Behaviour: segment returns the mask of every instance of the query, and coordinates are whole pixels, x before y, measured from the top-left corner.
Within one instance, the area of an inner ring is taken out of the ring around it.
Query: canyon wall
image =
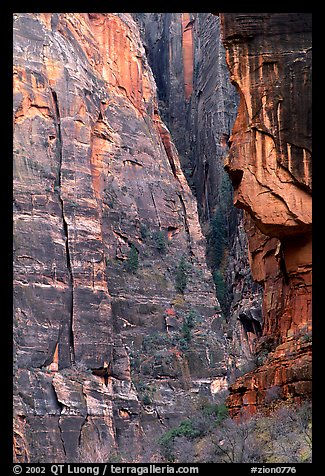
[[[59,462],[86,461],[92,451],[105,459],[122,457],[125,462],[147,461],[149,444],[168,429],[180,423],[202,399],[211,401],[254,361],[258,366],[232,383],[227,403],[234,417],[244,408],[249,414],[279,398],[297,402],[311,394],[311,234],[310,17],[306,14],[220,14],[220,18],[209,13],[92,13],[24,13],[14,14],[14,170],[14,459],[18,462]],[[223,168],[225,163],[234,187],[233,197]],[[221,300],[223,287],[228,287],[225,303]],[[224,48],[219,39],[221,22]]]
[[[245,375],[232,385],[228,402],[232,414],[236,415],[242,407],[253,414],[257,407],[274,400],[281,399],[298,402],[311,395],[311,163],[311,14],[293,13],[261,13],[253,14],[235,13],[231,14],[220,14],[223,41],[232,82],[236,87],[240,96],[238,115],[230,138],[231,148],[225,165],[234,185],[234,205],[245,210],[251,267],[254,279],[264,287],[263,308],[263,334],[256,346],[257,369]]]
[[[14,15],[14,328],[14,459],[20,462],[59,462],[83,460],[86,448],[106,448],[111,458],[116,451],[127,461],[139,461],[144,454],[146,442],[182,420],[201,396],[210,399],[226,385],[227,360],[224,338],[225,329],[211,274],[205,260],[205,239],[200,228],[195,199],[182,172],[176,148],[159,114],[155,83],[135,22],[130,14],[22,13]]]
[[[224,161],[228,153],[228,141],[237,113],[239,96],[230,81],[230,76],[226,63],[226,55],[221,39],[219,18],[211,13],[135,13],[135,17],[139,25],[149,62],[155,77],[160,109],[164,119],[169,127],[178,150],[183,171],[196,198],[201,227],[207,239],[207,261],[213,273],[218,298],[222,307],[227,330],[226,337],[228,360],[228,377],[230,381],[254,365],[253,347],[262,323],[261,302],[261,286],[253,281],[249,265],[247,237],[244,228],[242,211],[233,207],[232,187],[224,167]]]

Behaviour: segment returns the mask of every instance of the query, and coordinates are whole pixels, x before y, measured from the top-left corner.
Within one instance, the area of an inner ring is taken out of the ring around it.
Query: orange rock
[[[237,118],[232,132],[230,153],[225,165],[234,185],[234,204],[246,211],[246,228],[249,240],[250,260],[253,277],[264,286],[263,309],[263,338],[272,336],[274,344],[266,350],[268,357],[256,371],[239,379],[249,388],[248,380],[255,378],[261,394],[274,386],[281,386],[283,398],[310,396],[311,371],[310,360],[311,345],[303,346],[300,339],[310,340],[311,322],[311,129],[309,118],[311,107],[311,18],[310,14],[261,13],[257,14],[231,13],[220,15],[224,45],[232,81],[236,86],[240,95],[240,104]],[[228,403],[234,414],[238,413],[237,383],[230,387]],[[243,396],[243,403],[252,401],[251,393],[248,389]],[[263,406],[263,400],[259,397],[257,404]]]
[[[183,33],[182,38],[183,62],[184,77],[185,99],[188,100],[193,92],[193,76],[194,60],[193,37],[193,21],[191,21],[189,13],[182,13],[182,29]]]
[[[245,405],[256,405],[257,401],[257,396],[255,391],[249,391],[244,394],[242,403]]]

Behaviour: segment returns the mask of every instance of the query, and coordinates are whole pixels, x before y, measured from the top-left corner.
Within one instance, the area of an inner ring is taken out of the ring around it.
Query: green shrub
[[[213,254],[213,265],[215,268],[219,268],[221,264],[223,257],[226,245],[227,245],[227,228],[225,216],[224,212],[220,208],[216,213],[214,217],[211,221],[210,241],[212,246]]]
[[[216,270],[213,274],[214,284],[215,282],[216,288],[216,294],[221,307],[224,310],[227,305],[227,290],[225,281],[223,276],[220,270]]]
[[[146,225],[142,224],[140,226],[140,230],[141,238],[144,240],[150,236],[150,234],[149,230]]]
[[[138,251],[134,245],[132,244],[131,244],[126,263],[126,270],[131,273],[136,273],[137,269],[138,271],[139,262]]]
[[[162,231],[158,231],[153,234],[153,237],[155,244],[156,249],[160,252],[158,253],[165,254],[167,251],[167,244],[164,233]]]
[[[188,264],[186,261],[184,255],[181,259],[177,268],[176,275],[176,290],[182,294],[183,294],[187,285],[188,279]]]
[[[180,338],[178,342],[179,349],[184,352],[188,350],[189,350],[189,340],[185,338]]]
[[[142,399],[143,404],[145,405],[149,405],[151,404],[151,400],[149,396],[146,394],[145,394]]]
[[[171,445],[173,441],[176,437],[184,437],[192,439],[197,437],[200,433],[194,428],[191,420],[183,420],[179,426],[171,429],[166,432],[159,440],[159,444],[166,447]]]
[[[225,420],[228,416],[228,409],[226,405],[224,404],[218,404],[220,405],[216,405],[215,412],[214,412],[216,416],[216,424],[219,425],[221,424],[223,420]]]
[[[220,196],[222,200],[219,204],[218,208],[211,220],[208,238],[210,260],[213,272],[213,277],[216,287],[216,295],[223,311],[226,316],[229,312],[228,291],[224,278],[222,270],[224,266],[227,253],[230,245],[229,240],[229,221],[228,212],[231,201],[232,193],[228,177],[223,176],[220,186]]]
[[[189,342],[191,338],[191,329],[188,324],[187,324],[185,320],[183,321],[182,330],[182,334],[185,340],[185,341]]]
[[[203,415],[202,416],[207,419],[207,425],[206,432],[204,428],[203,429],[202,434],[204,434],[208,431],[210,426],[209,424],[213,421],[213,428],[221,424],[228,416],[228,410],[227,406],[223,403],[218,404],[216,403],[212,403],[208,400],[203,402],[199,409],[199,416]]]
[[[196,322],[199,318],[200,317],[195,310],[190,310],[185,316],[183,319],[182,330],[182,335],[186,342],[189,342],[191,338],[191,331],[194,327]]]
[[[202,318],[199,313],[196,310],[192,309],[191,308],[185,317],[185,318],[188,324],[191,328],[193,328],[197,322],[202,322]]]

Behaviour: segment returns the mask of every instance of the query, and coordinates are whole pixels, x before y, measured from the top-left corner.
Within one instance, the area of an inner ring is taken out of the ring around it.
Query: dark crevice
[[[284,254],[282,248],[280,249],[279,258],[279,265],[281,273],[282,273],[285,284],[288,285],[289,283],[289,277],[288,272],[286,266]]]
[[[204,172],[203,189],[204,197],[203,201],[204,205],[203,210],[205,207],[205,211],[206,217],[205,217],[209,222],[211,218],[210,216],[209,199],[208,184],[209,164],[210,163],[206,162],[204,164]]]
[[[58,419],[58,425],[60,437],[62,445],[63,451],[66,458],[67,455],[65,445],[64,439],[63,436],[63,432],[61,427],[61,423],[60,422],[61,416],[59,416]]]
[[[184,223],[184,227],[187,235],[188,245],[189,251],[191,256],[195,255],[194,254],[192,249],[192,245],[191,240],[189,228],[187,217],[187,214],[185,204],[183,198],[181,194],[178,194],[178,195],[182,209],[183,219]]]
[[[55,187],[55,192],[57,195],[60,203],[61,215],[63,226],[63,232],[65,240],[66,261],[71,292],[69,307],[69,330],[68,334],[70,353],[70,360],[72,364],[75,362],[74,339],[73,326],[73,317],[74,311],[73,307],[74,297],[74,287],[70,253],[69,246],[69,234],[68,225],[64,213],[64,203],[62,197],[61,185],[62,183],[62,140],[61,123],[59,107],[57,95],[55,91],[51,89],[52,98],[53,100],[56,123],[56,128],[58,145],[59,167]]]
[[[249,332],[261,337],[262,333],[262,327],[259,321],[249,316],[245,313],[240,313],[239,315],[239,319],[243,326],[246,333]]]
[[[81,444],[82,432],[84,427],[88,422],[88,415],[89,417],[88,413],[85,417],[85,418],[81,425],[79,434],[78,439],[78,445],[80,448]]]
[[[173,174],[176,179],[178,179],[177,175],[176,170],[175,164],[172,157],[168,155],[168,152],[167,155],[171,168]],[[165,149],[167,153],[166,146],[165,148]]]
[[[96,368],[92,368],[91,371],[93,375],[98,376],[104,379],[104,382],[106,387],[108,386],[108,382],[110,377],[114,378],[118,380],[122,380],[113,372],[112,367],[112,363],[111,361],[109,362],[104,362],[104,366],[102,367]]]
[[[166,140],[165,141],[163,137],[161,137],[166,154],[171,168],[172,173],[176,179],[178,179],[177,175],[176,168],[173,157],[172,146],[170,141]]]
[[[158,225],[161,230],[161,222],[160,218],[156,204],[154,197],[154,195],[152,191],[151,187],[149,187],[152,199],[156,214]]]
[[[58,416],[58,425],[59,433],[62,445],[62,448],[65,456],[67,456],[64,439],[63,438],[63,433],[62,431],[60,419],[61,419],[62,411],[64,408],[65,406],[59,399],[52,381],[52,385],[54,397],[58,406],[60,410],[60,414]]]
[[[234,190],[235,192],[238,188],[242,180],[243,176],[243,170],[237,169],[233,169],[227,165],[226,164],[225,168],[230,178]]]

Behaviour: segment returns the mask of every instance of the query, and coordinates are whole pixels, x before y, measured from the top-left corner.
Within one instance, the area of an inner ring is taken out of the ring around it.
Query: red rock
[[[282,386],[284,399],[296,392],[288,383],[294,378],[297,385],[306,388],[306,397],[310,395],[307,382],[311,381],[310,348],[302,348],[297,342],[304,336],[309,339],[311,327],[311,127],[310,122],[311,100],[311,15],[297,13],[245,14],[220,14],[228,65],[233,83],[237,87],[241,100],[237,118],[230,140],[232,144],[226,166],[235,187],[234,204],[249,213],[246,228],[248,233],[253,277],[264,286],[263,311],[263,337],[272,336],[274,345],[267,361],[250,376],[256,375],[258,388],[262,391],[277,385]],[[233,387],[227,403],[237,412],[238,400]]]
[[[245,405],[252,405],[256,406],[257,400],[257,398],[256,391],[249,391],[245,393],[242,400],[242,404]]]
[[[185,99],[188,100],[193,92],[193,76],[194,60],[193,37],[193,19],[191,20],[189,13],[182,13],[182,39],[183,61],[184,79]]]

